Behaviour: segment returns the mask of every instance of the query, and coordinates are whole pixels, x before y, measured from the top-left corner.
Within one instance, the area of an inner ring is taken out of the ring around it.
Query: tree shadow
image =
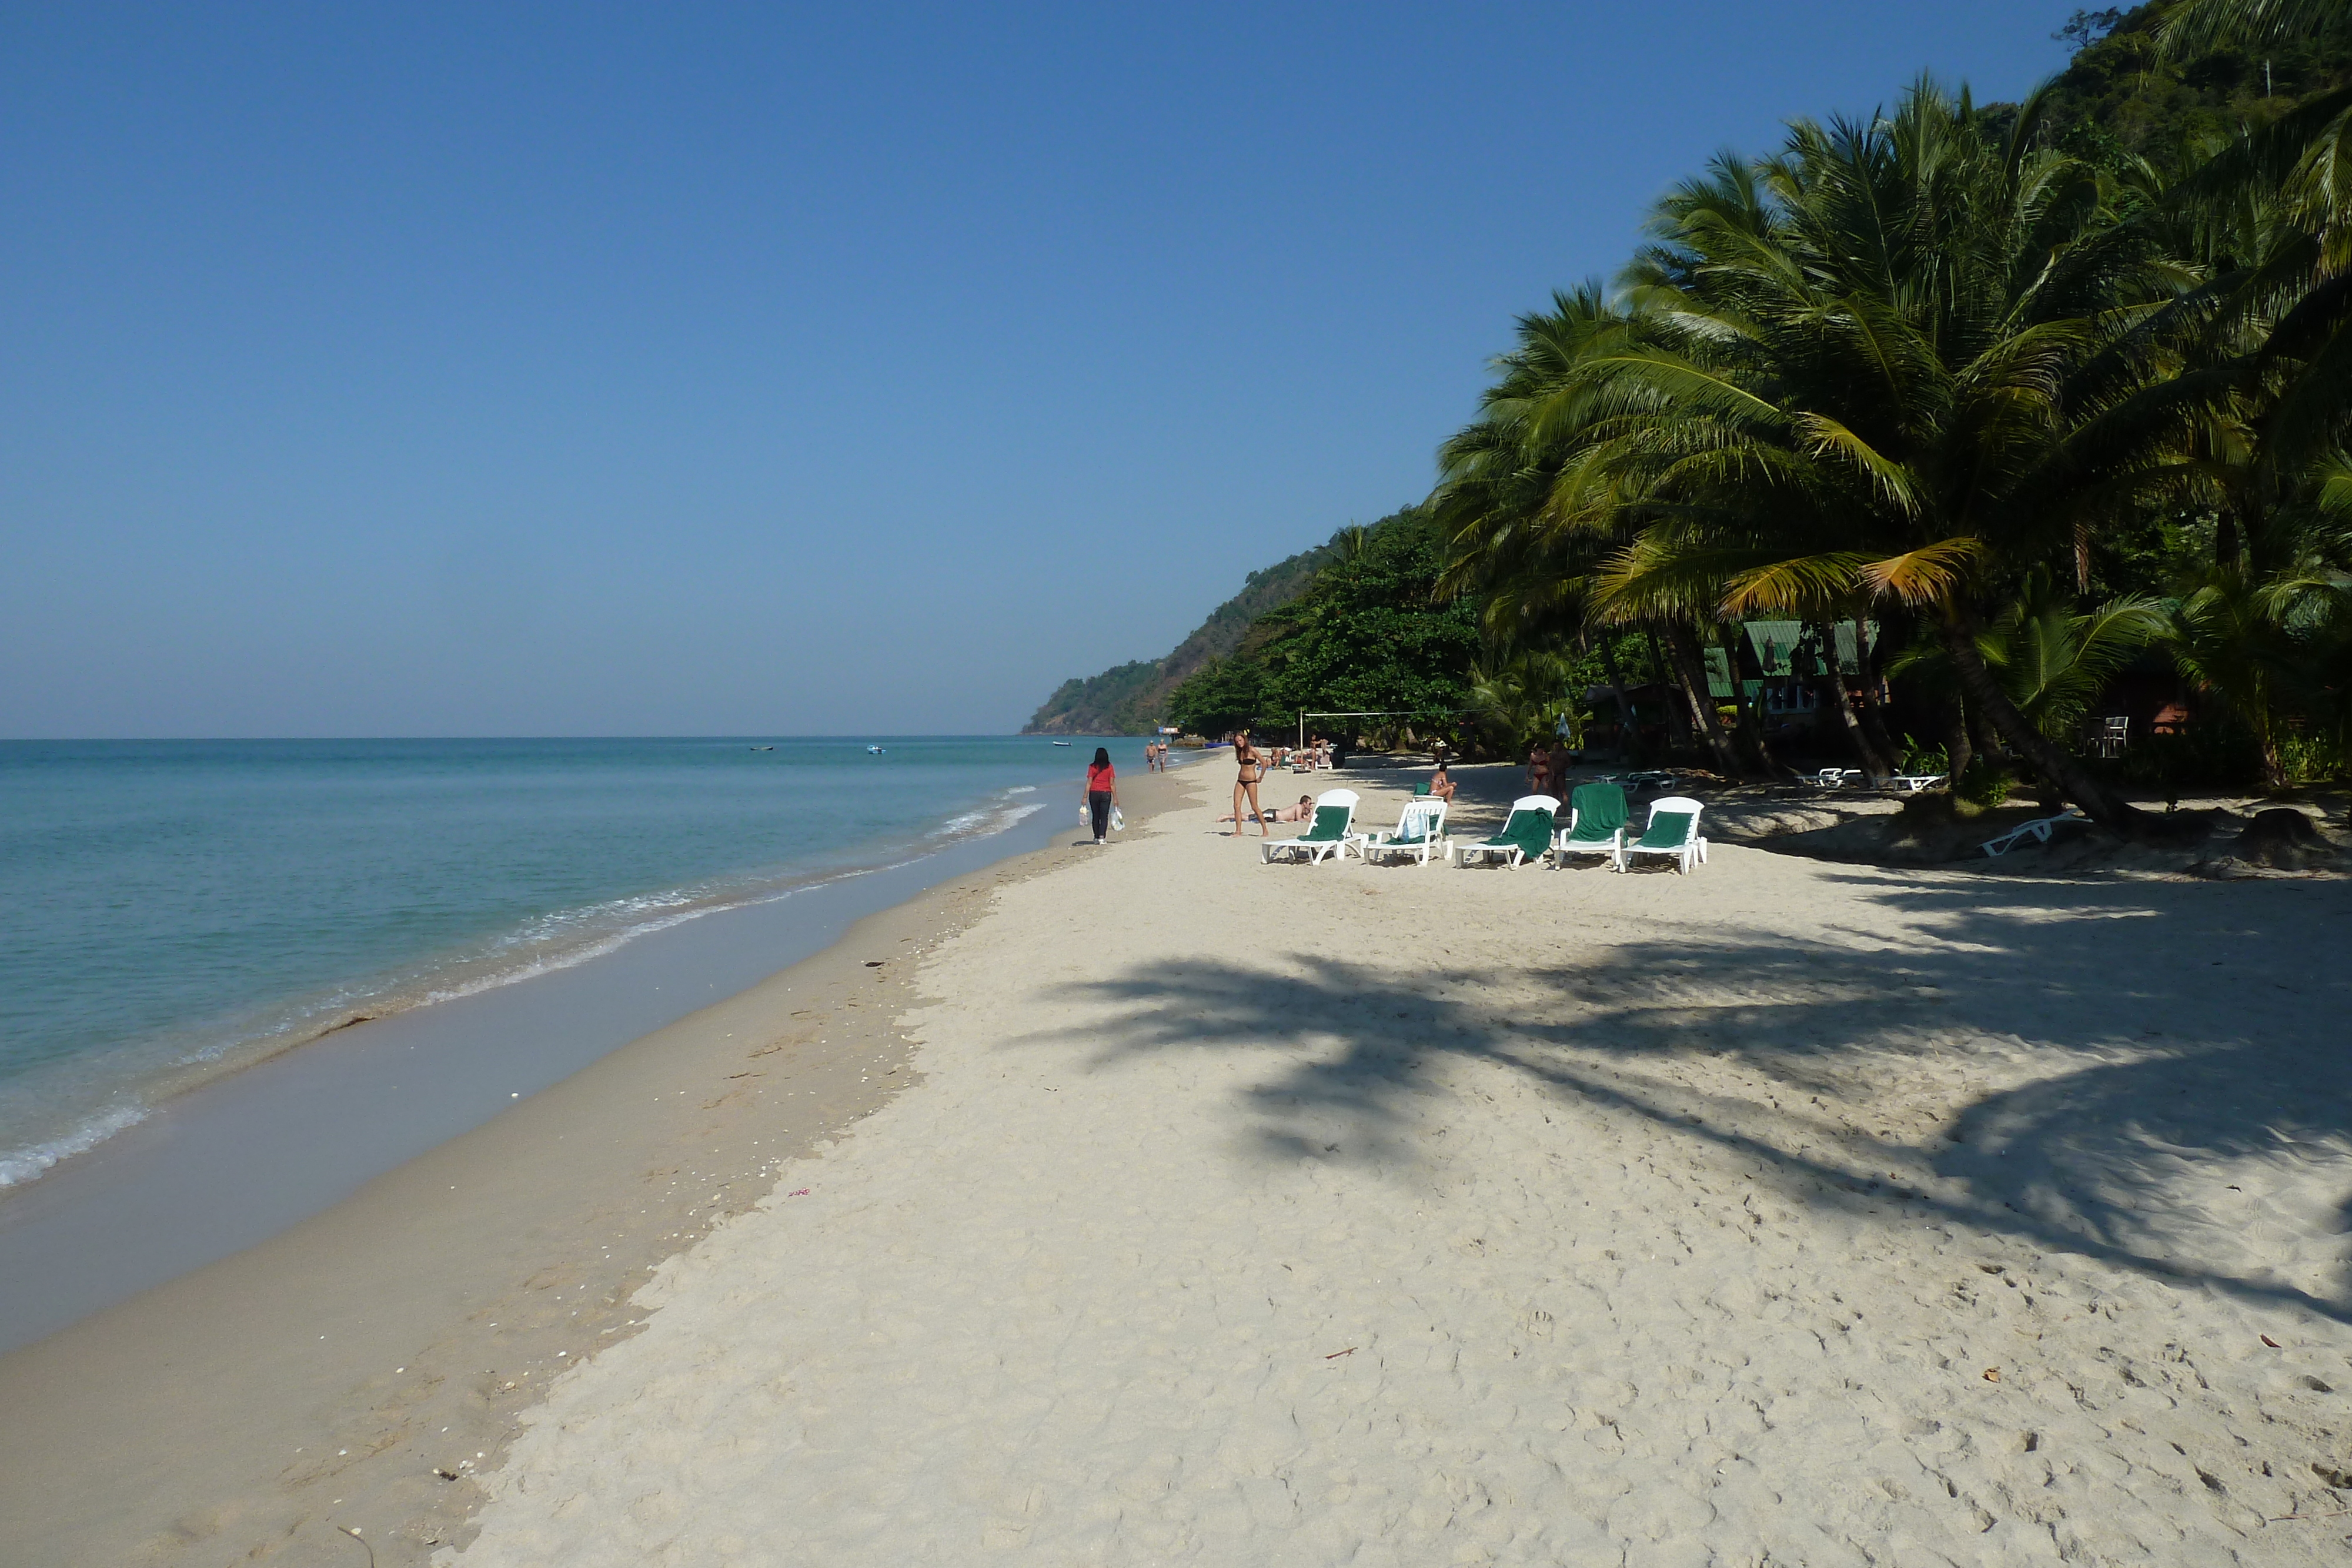
[[[1093,1058],[1098,1069],[1149,1052],[1263,1051],[1276,1060],[1244,1098],[1245,1148],[1267,1161],[1341,1160],[1402,1170],[1420,1157],[1423,1113],[1447,1091],[1433,1070],[1450,1058],[1491,1062],[1569,1100],[1643,1118],[1750,1158],[1793,1199],[1864,1217],[1893,1206],[1916,1218],[1960,1222],[2158,1277],[2352,1321],[2346,1249],[2352,1199],[2297,1216],[2268,1206],[2264,1186],[2308,1195],[2314,1172],[2352,1189],[2352,1054],[2342,1048],[2352,981],[2321,955],[2352,949],[2352,901],[2327,888],[2039,883],[1990,904],[1979,888],[1853,876],[1857,896],[1905,918],[1901,941],[1864,924],[1791,933],[1714,925],[1592,947],[1544,941],[1520,969],[1339,962],[1294,953],[1288,974],[1232,963],[1156,962],[1066,989],[1071,998],[1116,1008],[1122,1028]],[[1902,1075],[1908,1058],[1954,1082],[1938,1112],[1905,1117],[1854,1095],[1858,1081]],[[2294,1230],[2284,1259],[2264,1254],[2284,1225]],[[2010,1081],[1973,1094],[1957,1085],[1969,1076]],[[2278,937],[2282,916],[2296,917],[2301,940]],[[1102,1040],[1100,1030],[1079,1027],[1055,1038]]]

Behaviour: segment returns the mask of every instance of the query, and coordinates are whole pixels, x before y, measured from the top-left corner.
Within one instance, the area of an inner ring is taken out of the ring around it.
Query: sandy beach
[[[919,996],[912,975],[920,955],[983,910],[986,891],[1086,856],[1058,833],[1049,849],[998,861],[857,922],[825,951],[621,1049],[268,1240],[162,1284],[0,1359],[0,1563],[121,1566],[365,1561],[341,1528],[357,1528],[380,1563],[423,1563],[438,1542],[466,1537],[478,1486],[554,1373],[645,1322],[631,1296],[658,1264],[769,1192],[780,1164],[837,1137],[913,1077],[898,1016]],[[1148,821],[1155,790],[1129,780],[1130,817]],[[42,1184],[14,1199],[46,1201]]]
[[[1224,771],[1150,781],[1176,800],[1103,852],[1061,844],[869,922],[830,953],[624,1052],[286,1237],[1,1362],[17,1559],[47,1563],[327,1562],[347,1527],[385,1564],[1423,1563],[2315,1563],[2341,1561],[2352,1523],[2352,1304],[2344,1208],[2352,1193],[2352,1075],[2342,1057],[2352,883],[1888,872],[1720,842],[1696,873],[1261,866],[1256,843],[1216,832]],[[1516,775],[1470,768],[1460,826],[1483,832]],[[1349,770],[1372,823],[1392,823],[1409,776]],[[439,1190],[480,1180],[493,1196],[460,1209]],[[760,1084],[782,1048],[805,1082]],[[299,1341],[325,1313],[335,1360]]]
[[[1055,1563],[2320,1563],[2340,1561],[2352,1528],[2352,1351],[2343,1207],[2352,1186],[2352,1099],[2341,1054],[2352,885],[2033,880],[1833,865],[1725,844],[1697,874],[1260,867],[1255,843],[1213,836],[1215,789],[1109,852],[991,893],[988,915],[937,948],[906,1021],[921,1082],[660,1270],[641,1293],[645,1330],[562,1375],[499,1468],[458,1564]],[[1392,821],[1399,789],[1367,789],[1370,818]]]

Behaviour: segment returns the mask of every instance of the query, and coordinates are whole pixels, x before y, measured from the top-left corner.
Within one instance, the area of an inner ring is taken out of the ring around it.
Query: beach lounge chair
[[[1945,781],[1948,774],[1931,775],[1895,775],[1890,781],[1907,793],[1919,793]]]
[[[1988,858],[1998,858],[2029,837],[2042,844],[2048,844],[2054,828],[2070,823],[2086,823],[2089,820],[2077,809],[2070,808],[2063,812],[2026,821],[2010,831],[1980,845]]]
[[[1358,835],[1357,853],[1367,862],[1390,856],[1412,855],[1418,864],[1426,865],[1432,849],[1444,850],[1444,826],[1448,804],[1441,800],[1419,799],[1404,806],[1396,831],[1387,834],[1376,832]]]
[[[1472,856],[1502,859],[1509,867],[1540,862],[1551,844],[1559,801],[1549,795],[1532,795],[1516,800],[1502,831],[1486,840],[1453,846],[1459,865],[1467,866]]]
[[[1263,859],[1268,864],[1279,858],[1306,857],[1310,863],[1318,863],[1328,855],[1344,855],[1352,837],[1352,817],[1360,798],[1355,790],[1339,789],[1326,791],[1317,799],[1313,821],[1306,833],[1289,840],[1261,841]]]
[[[1564,866],[1570,854],[1600,854],[1615,862],[1630,811],[1623,789],[1612,783],[1591,783],[1577,787],[1570,800],[1571,826],[1558,835],[1553,843],[1555,867]]]
[[[1823,768],[1814,774],[1803,776],[1804,781],[1820,788],[1828,789],[1841,788],[1848,779],[1860,779],[1864,777],[1863,769],[1833,768]]]
[[[1626,871],[1635,855],[1669,856],[1676,861],[1678,873],[1687,873],[1694,863],[1706,863],[1706,841],[1699,832],[1701,803],[1687,797],[1665,797],[1653,802],[1645,830],[1639,841],[1622,843],[1616,852],[1616,869]]]
[[[1413,795],[1418,798],[1424,798],[1429,796],[1431,792],[1431,784],[1426,780],[1416,783],[1413,791]]]

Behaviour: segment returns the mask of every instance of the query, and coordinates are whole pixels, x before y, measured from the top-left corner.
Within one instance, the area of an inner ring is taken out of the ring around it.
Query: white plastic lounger
[[[1444,829],[1447,803],[1440,799],[1418,798],[1405,805],[1394,833],[1370,832],[1354,836],[1357,853],[1368,862],[1381,857],[1412,855],[1419,865],[1426,866],[1433,848],[1443,853],[1445,846]]]
[[[1803,776],[1803,781],[1820,788],[1828,789],[1842,788],[1847,779],[1858,779],[1864,777],[1863,770],[1856,768],[1825,768],[1814,774]]]
[[[1622,843],[1616,853],[1617,870],[1627,871],[1633,855],[1669,856],[1675,861],[1678,873],[1686,873],[1694,864],[1706,862],[1706,841],[1699,831],[1702,803],[1686,797],[1665,797],[1652,803],[1648,822],[1641,840]]]
[[[1304,855],[1310,863],[1320,863],[1328,855],[1344,856],[1352,838],[1352,817],[1360,798],[1356,790],[1333,789],[1318,796],[1313,821],[1307,833],[1288,840],[1261,841],[1263,860],[1270,864],[1279,857]]]
[[[2039,843],[2047,845],[2055,828],[2069,823],[2087,823],[2089,819],[2077,809],[2070,808],[2065,811],[2051,816],[2029,821],[2002,835],[1980,845],[1988,858],[1999,858],[2030,837]]]
[[[1890,781],[1908,793],[1919,793],[1945,781],[1948,775],[1895,775]]]
[[[1499,858],[1511,867],[1541,862],[1552,843],[1559,801],[1549,795],[1532,795],[1516,800],[1502,831],[1493,837],[1474,842],[1456,842],[1452,849],[1458,866],[1467,868],[1472,855]]]
[[[1612,781],[1579,785],[1570,797],[1570,826],[1556,834],[1552,846],[1555,870],[1564,867],[1572,854],[1601,855],[1614,863],[1624,839],[1624,826],[1629,818],[1629,807],[1622,789]]]

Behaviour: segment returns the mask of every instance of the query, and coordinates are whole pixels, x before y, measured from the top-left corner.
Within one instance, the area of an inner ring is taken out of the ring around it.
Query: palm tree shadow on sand
[[[1158,962],[1066,989],[1066,998],[1115,1009],[1124,1028],[1093,1060],[1098,1070],[1150,1052],[1260,1051],[1282,1060],[1244,1098],[1246,1148],[1268,1162],[1336,1159],[1392,1168],[1413,1159],[1434,1066],[1448,1057],[1493,1062],[1564,1100],[1646,1120],[1751,1158],[1795,1201],[1843,1211],[1864,1224],[1890,1207],[1914,1219],[1958,1222],[2168,1280],[2352,1321],[2352,1055],[2341,1048],[2352,983],[2318,956],[2345,933],[2352,898],[2323,885],[2193,890],[2158,901],[2121,883],[2036,883],[2031,908],[1986,906],[1978,888],[1855,880],[1862,897],[1895,904],[1928,938],[1899,947],[1855,932],[1843,938],[1713,928],[1677,941],[1629,942],[1502,975],[1295,958],[1296,974],[1226,963]],[[1874,1113],[1871,1132],[1835,1115],[1859,1066],[1883,1076],[1906,1056],[1942,1061],[1987,1038],[2041,1060],[2030,1082],[1948,1103],[1943,1113],[1899,1132]],[[2281,1162],[2344,1189],[2323,1214],[2232,1213]],[[1773,1087],[1759,1094],[1700,1088],[1675,1076],[1675,1060],[1729,1061]],[[2305,1286],[2274,1277],[2258,1246],[2283,1223],[2301,1228]],[[2214,1013],[2214,987],[2228,987],[2233,1034],[2184,1038],[2185,1020]],[[2105,1020],[2095,1039],[2063,1039],[2048,1016],[2057,1001]],[[1518,986],[1509,1015],[1496,1010],[1496,978]],[[1047,1038],[1100,1040],[1100,1030],[1079,1026]]]

